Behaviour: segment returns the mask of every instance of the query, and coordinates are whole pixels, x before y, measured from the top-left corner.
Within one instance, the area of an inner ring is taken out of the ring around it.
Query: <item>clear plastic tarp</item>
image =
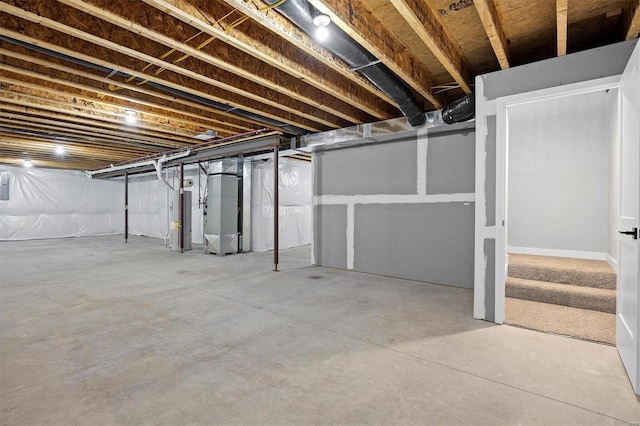
[[[92,179],[82,172],[61,170],[0,166],[3,176],[3,190],[8,192],[9,200],[0,200],[0,240],[17,240],[115,234],[124,234],[124,178],[102,179]],[[282,158],[279,164],[280,169],[279,198],[280,248],[286,248],[311,244],[311,164]],[[168,239],[168,208],[171,189],[153,173],[129,176],[129,234]],[[263,161],[245,162],[245,170],[251,165],[251,241],[251,250],[262,251],[273,249],[273,160]],[[192,197],[192,243],[202,243],[202,202],[206,194],[206,175],[197,165],[185,167],[185,182],[190,180],[192,184],[184,188]],[[175,188],[179,187],[177,169],[171,168],[163,172],[168,182]]]
[[[311,244],[312,228],[312,172],[310,163],[280,158],[279,163],[279,245],[282,249]],[[253,161],[252,192],[251,210],[252,214],[251,236],[252,234],[251,249],[257,251],[264,251],[273,249],[273,181],[274,167],[273,158],[266,161]]]
[[[0,166],[0,170],[9,171],[9,200],[0,200],[0,240],[18,240],[114,234],[124,233],[124,185],[114,181],[91,179],[82,172],[5,166]]]

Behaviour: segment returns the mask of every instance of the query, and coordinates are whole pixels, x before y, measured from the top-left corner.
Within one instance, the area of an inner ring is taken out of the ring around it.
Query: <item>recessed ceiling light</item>
[[[31,160],[27,159],[28,160],[24,160],[23,166],[27,168],[31,168],[33,165]]]
[[[65,154],[65,150],[63,146],[59,145],[57,145],[55,149],[55,153],[58,155],[63,155]]]

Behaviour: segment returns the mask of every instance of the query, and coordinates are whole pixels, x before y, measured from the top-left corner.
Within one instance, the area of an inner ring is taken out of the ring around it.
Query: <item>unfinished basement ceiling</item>
[[[278,10],[282,2],[253,0],[1,0],[0,5],[0,163],[19,164],[30,158],[35,166],[90,170],[164,151],[203,142],[195,137],[208,131],[222,138],[239,136],[265,128],[281,132],[284,138],[403,116],[396,103],[361,74],[294,25]],[[315,9],[324,10],[332,17],[331,31],[339,27],[391,71],[411,91],[417,105],[425,111],[435,110],[472,92],[476,75],[637,37],[640,30],[639,0],[312,0]],[[58,144],[66,150],[62,156],[54,151]],[[132,124],[126,121],[132,115],[138,120]]]

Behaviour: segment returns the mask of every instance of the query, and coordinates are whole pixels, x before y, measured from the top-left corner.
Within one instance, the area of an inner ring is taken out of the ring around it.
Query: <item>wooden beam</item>
[[[118,154],[107,148],[88,147],[77,143],[72,142],[58,143],[60,142],[38,140],[37,138],[9,137],[5,134],[0,133],[0,149],[22,151],[26,151],[32,153],[37,153],[53,155],[57,146],[62,146],[66,152],[60,158],[65,159],[72,157],[86,156],[88,158],[113,162],[114,161],[125,161],[131,158],[136,158],[130,154],[122,153]]]
[[[138,121],[135,126],[129,126],[125,124],[123,115],[111,114],[107,115],[105,111],[95,111],[90,107],[79,106],[74,104],[68,105],[64,102],[55,101],[37,96],[0,90],[2,97],[0,108],[7,110],[20,111],[47,111],[50,116],[72,122],[82,122],[90,126],[95,126],[95,131],[106,131],[103,129],[112,129],[116,135],[121,134],[123,138],[138,137],[152,143],[161,144],[171,147],[179,147],[193,144],[198,141],[190,137],[175,134],[171,134],[149,127],[147,123]]]
[[[334,23],[397,75],[408,85],[420,94],[436,108],[442,107],[442,102],[433,93],[432,88],[435,84],[435,78],[418,60],[404,44],[382,26],[374,17],[363,1],[357,0],[311,0],[310,3],[323,12],[328,13]]]
[[[472,74],[466,60],[463,56],[459,47],[455,41],[450,38],[436,14],[431,11],[423,2],[416,0],[389,0],[443,66],[460,86],[463,91],[468,94],[472,92],[471,88]]]
[[[508,69],[510,66],[509,62],[508,43],[493,0],[474,0],[474,5],[491,44],[494,52],[502,69]]]
[[[70,105],[84,104],[93,106],[109,112],[119,114],[133,106],[128,102],[109,102],[106,98],[88,97],[81,91],[73,90],[83,86],[71,83],[61,85],[59,80],[50,78],[31,71],[15,69],[14,79],[9,74],[4,79],[5,84],[17,86],[8,89],[28,94],[38,90],[37,95],[45,95],[55,96]],[[160,130],[164,128],[167,133],[190,137],[203,132],[209,128],[206,124],[179,117],[147,110],[137,109],[140,118],[143,123],[147,121],[154,124]],[[0,70],[11,70],[12,66],[0,64]],[[221,130],[223,134],[233,135],[227,130]],[[60,84],[63,90],[59,90]]]
[[[391,104],[396,104],[385,94],[363,77],[352,72],[349,66],[313,40],[282,16],[276,13],[272,13],[268,15],[260,10],[264,8],[268,5],[261,0],[254,0],[251,2],[245,2],[241,0],[223,0],[228,4],[242,13],[250,17],[256,22],[300,49],[308,55],[318,60],[335,71],[373,93]]]
[[[556,0],[556,13],[557,35],[557,56],[565,56],[567,52],[567,42],[568,16],[568,0]]]
[[[198,103],[162,93],[153,91],[139,85],[119,82],[118,85],[127,91],[137,93],[136,97],[123,96],[119,93],[103,88],[114,84],[113,80],[74,68],[37,57],[38,53],[33,52],[29,55],[6,49],[0,47],[0,54],[23,61],[25,66],[21,62],[17,65],[25,69],[33,69],[35,64],[49,70],[53,70],[55,75],[54,80],[64,85],[68,84],[89,91],[94,91],[98,98],[110,97],[124,100],[142,105],[155,107],[185,115],[203,121],[205,126],[214,130],[227,131],[232,134],[254,130],[265,126],[257,121],[245,118]],[[86,79],[104,84],[104,87],[96,87],[83,84],[74,85],[82,79]],[[168,104],[172,105],[177,104],[183,107],[179,109],[170,107]],[[249,123],[256,126],[248,127]]]
[[[107,146],[117,152],[122,149],[128,152],[149,153],[164,151],[167,147],[152,145],[129,138],[124,140],[117,137],[110,136],[104,133],[95,133],[95,128],[93,128],[94,133],[91,132],[92,128],[61,122],[60,120],[40,118],[36,116],[32,116],[18,113],[13,113],[4,111],[0,121],[5,124],[4,128],[6,132],[10,130],[15,134],[27,135],[32,131],[38,132],[39,137],[44,137],[48,136],[50,140],[58,136],[67,140],[80,141],[85,144],[101,146]]]
[[[622,25],[624,33],[624,39],[629,40],[640,37],[640,0],[627,0],[624,5],[623,10]]]
[[[153,31],[126,18],[99,7],[87,3],[81,0],[57,0],[60,2],[83,12],[153,41],[166,47],[188,55],[212,66],[236,75],[306,104],[313,105],[318,109],[353,123],[359,123],[369,121],[370,116],[353,105],[334,98],[322,91],[276,69],[272,69],[259,63],[252,57],[241,53],[234,58],[237,63],[242,63],[242,67],[221,59],[222,51],[217,57],[207,53],[203,50],[199,50],[166,35]],[[250,57],[251,61],[245,59]]]
[[[192,83],[184,83],[180,80],[173,79],[161,78],[152,73],[143,72],[127,67],[124,59],[118,64],[91,56],[37,39],[31,44],[46,46],[51,50],[61,52],[65,51],[70,56],[136,76],[142,79],[208,98],[216,102],[228,105],[232,108],[237,108],[281,122],[285,122],[310,131],[319,131],[343,126],[344,122],[337,124],[315,116],[306,112],[301,112],[285,103],[266,99],[190,70],[156,58],[110,41],[24,10],[0,1],[0,11],[4,12],[46,28],[51,29],[108,50],[100,55],[114,59],[116,55],[107,51],[116,52],[129,58],[133,58],[168,70],[178,75],[188,78]],[[0,27],[0,34],[23,41],[27,39],[34,40],[20,32]],[[204,92],[205,88],[217,87],[228,92],[225,97],[213,96]],[[28,25],[20,24],[20,30],[40,37],[44,37],[42,30],[29,30]],[[200,90],[194,90],[189,87],[194,82],[203,83]],[[80,44],[75,41],[76,46]]]
[[[191,139],[188,143],[181,140],[155,136],[152,132],[131,128],[127,129],[122,125],[111,124],[108,120],[98,121],[95,119],[78,118],[81,116],[87,116],[88,114],[65,112],[61,112],[57,105],[53,106],[48,105],[31,100],[24,96],[20,97],[16,96],[12,98],[7,94],[1,92],[4,98],[3,102],[0,106],[0,110],[22,113],[58,120],[63,120],[68,123],[67,126],[74,126],[77,124],[83,124],[82,128],[90,133],[100,133],[113,136],[120,138],[124,141],[139,142],[145,143],[152,146],[161,146],[167,148],[176,148],[193,144],[197,140]]]
[[[222,16],[218,2],[207,2],[207,8],[197,7],[191,3],[178,0],[143,0],[144,2],[205,33],[263,62],[311,85],[345,102],[354,104],[359,108],[375,117],[382,119],[397,115],[397,110],[391,107],[390,100],[368,82],[350,72],[343,73],[335,70],[315,58],[310,57],[290,43],[282,43],[282,39],[276,35],[257,26],[248,25],[238,28],[224,27],[216,22],[215,16]]]

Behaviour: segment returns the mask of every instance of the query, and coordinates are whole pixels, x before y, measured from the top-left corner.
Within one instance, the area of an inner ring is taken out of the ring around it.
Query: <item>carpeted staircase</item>
[[[600,261],[514,254],[510,254],[508,274],[505,291],[506,297],[505,323],[527,328],[611,344],[615,344],[616,274],[606,262]]]

